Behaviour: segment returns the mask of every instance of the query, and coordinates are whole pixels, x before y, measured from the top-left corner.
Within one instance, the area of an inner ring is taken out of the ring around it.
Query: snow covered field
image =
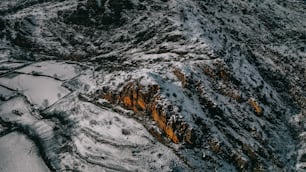
[[[214,171],[306,171],[306,153],[305,135],[306,127],[306,52],[305,47],[306,5],[304,0],[285,1],[273,0],[266,1],[258,0],[247,1],[233,0],[226,1],[176,0],[98,0],[0,0],[0,172],[41,171]],[[26,163],[35,164],[34,169],[29,169]],[[35,155],[24,153],[34,150]],[[10,160],[21,161],[19,165]]]
[[[0,171],[3,172],[48,172],[50,171],[43,161],[39,155],[38,150],[34,143],[28,138],[25,135],[15,132],[8,134],[0,138]]]
[[[4,101],[0,105],[0,120],[6,124],[16,126],[17,130],[31,132],[30,136],[36,138],[39,143],[40,151],[44,151],[47,157],[51,159],[50,166],[57,170],[67,170],[71,169],[83,171],[99,171],[104,170],[115,171],[120,170],[129,171],[133,171],[141,169],[148,171],[159,169],[168,171],[172,168],[183,169],[187,167],[181,162],[173,151],[160,143],[152,137],[144,127],[133,119],[121,115],[110,109],[104,109],[90,103],[79,100],[77,91],[70,94],[70,91],[62,84],[66,82],[65,86],[70,87],[81,92],[87,93],[95,87],[90,78],[92,72],[76,77],[79,73],[75,66],[61,62],[57,63],[52,61],[33,64],[22,68],[5,75],[0,78],[0,94]],[[34,151],[38,155],[36,146],[21,134],[12,133],[0,138],[0,142],[5,143],[0,146],[0,155],[5,153],[5,147],[9,147],[9,143],[19,140],[14,151],[9,151],[13,148],[8,149],[9,154],[5,159],[0,159],[0,167],[4,165],[8,161],[12,162],[0,170],[19,172],[24,170],[29,171],[49,171],[40,156],[32,156],[22,153],[28,151]],[[47,109],[40,115],[36,108]],[[9,160],[14,159],[23,162],[17,164]],[[22,164],[30,162],[33,166]],[[6,132],[5,127],[0,132]],[[65,122],[65,126],[62,126],[61,122]],[[46,117],[49,120],[41,120]],[[73,149],[65,151],[69,147]],[[16,158],[20,152],[20,157]]]
[[[16,71],[19,72],[29,74],[37,75],[41,75],[53,77],[53,78],[61,80],[67,80],[71,79],[79,74],[80,72],[77,66],[63,62],[48,61],[44,61],[44,62],[35,63],[18,70]]]
[[[0,78],[0,84],[12,89],[13,89],[22,93],[28,98],[31,103],[36,105],[42,108],[45,108],[52,104],[69,93],[69,90],[61,86],[62,82],[56,80],[52,78],[47,77],[37,76],[28,75],[12,73],[12,74],[7,75],[4,77]]]
[[[163,171],[169,171],[171,166],[177,166],[178,169],[183,169],[187,167],[179,160],[172,150],[158,142],[148,133],[144,127],[133,119],[123,116],[109,109],[103,109],[87,102],[80,101],[75,96],[71,95],[57,103],[57,104],[48,109],[45,113],[49,115],[60,113],[64,119],[71,122],[71,128],[67,129],[71,132],[71,143],[69,143],[73,148],[73,152],[64,152],[60,153],[61,161],[64,169],[65,165],[70,166],[70,164],[78,164],[77,170],[84,171],[99,171],[103,170],[116,171],[136,171],[140,169],[144,171],[150,171],[160,169]]]
[[[12,97],[17,93],[4,87],[0,86],[0,98],[1,100],[0,101],[5,101]]]

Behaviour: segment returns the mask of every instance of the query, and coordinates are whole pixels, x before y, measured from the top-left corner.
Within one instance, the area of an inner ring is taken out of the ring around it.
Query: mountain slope
[[[25,1],[1,1],[0,6],[1,65],[3,69],[0,84],[26,98],[25,102],[35,109],[35,104],[27,93],[17,89],[13,82],[16,74],[23,78],[26,69],[34,72],[25,74],[57,80],[70,92],[52,99],[52,104],[42,100],[38,118],[31,122],[43,121],[60,130],[52,134],[52,150],[61,155],[58,159],[42,146],[41,151],[44,159],[49,167],[54,170],[76,169],[90,171],[105,169],[127,171],[172,171],[178,170],[189,171],[213,170],[224,171],[302,171],[306,169],[305,155],[306,69],[305,36],[306,20],[306,1],[251,0],[245,1],[231,0],[219,2],[194,0],[190,1],[180,0],[89,0],[85,1],[33,0]],[[46,61],[46,66],[51,66],[53,62],[60,67],[54,60],[58,60],[69,66],[74,65],[77,70],[72,78],[62,79],[58,76],[67,75],[60,70],[50,74],[35,68],[32,63]],[[22,131],[27,123],[1,117],[1,125],[16,126]],[[126,144],[122,139],[131,134],[124,129],[125,125],[131,127],[132,135]],[[114,130],[102,129],[109,124],[101,121],[113,121]],[[38,145],[49,143],[38,135]],[[116,147],[109,153],[103,146]],[[62,132],[66,127],[70,130],[66,135]],[[160,152],[170,152],[168,156],[162,156]],[[150,147],[157,155],[147,152]],[[23,64],[13,67],[13,63]],[[111,118],[121,119],[114,122]],[[41,94],[41,100],[46,98]],[[22,84],[18,88],[25,88]],[[122,126],[122,133],[118,132]]]

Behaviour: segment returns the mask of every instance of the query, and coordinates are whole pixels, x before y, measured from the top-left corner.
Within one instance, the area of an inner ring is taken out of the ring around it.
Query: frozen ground
[[[38,150],[35,144],[32,140],[28,139],[24,134],[21,134],[16,132],[12,132],[12,133],[6,135],[0,138],[0,171],[3,172],[48,172],[50,171],[42,159],[39,155]]]
[[[71,79],[76,76],[80,73],[80,69],[75,65],[71,64],[66,64],[65,62],[45,61],[46,62],[41,62],[32,64],[28,66],[18,70],[16,71],[19,72],[28,74],[41,75],[48,76],[52,77],[56,79],[62,80],[66,80]]]
[[[61,98],[68,94],[69,94],[69,90],[61,86],[62,84],[63,83],[52,78],[40,76],[35,76],[22,74],[12,73],[0,78],[0,84],[17,91],[20,92],[26,96],[32,104],[34,104],[42,108],[49,107],[47,106],[51,105]]]
[[[9,72],[17,68],[24,66],[25,64],[21,62],[22,63],[10,62],[2,62],[0,66],[0,74],[4,74]]]
[[[13,142],[17,138],[11,136],[18,132],[18,138],[23,138],[23,134],[37,146],[37,156],[42,159],[50,171],[264,171],[305,171],[306,153],[305,139],[306,123],[306,55],[305,51],[306,5],[302,0],[287,1],[271,0],[267,1],[257,0],[248,1],[232,0],[221,1],[181,0],[108,0],[104,1],[88,0],[0,0],[0,141]]]
[[[19,139],[14,152],[10,151],[12,147],[6,151],[10,153],[6,158],[0,160],[0,167],[5,171],[21,171],[23,166],[25,171],[43,171],[48,170],[39,155],[43,151],[43,159],[51,159],[48,165],[51,170],[64,171],[74,170],[85,171],[136,171],[141,169],[145,171],[150,171],[160,169],[164,171],[168,171],[172,168],[183,169],[188,168],[179,159],[173,150],[163,145],[150,135],[144,127],[133,119],[127,117],[124,113],[120,114],[115,112],[111,109],[98,107],[88,102],[79,100],[77,92],[88,93],[94,88],[96,83],[92,83],[92,73],[88,71],[79,76],[74,70],[76,65],[61,62],[57,63],[53,62],[44,62],[44,66],[51,66],[55,69],[59,69],[64,67],[71,70],[64,74],[64,70],[49,70],[43,71],[38,77],[36,73],[21,74],[33,70],[39,71],[41,64],[32,64],[16,71],[12,71],[4,76],[0,78],[0,84],[6,87],[0,87],[0,93],[4,100],[0,105],[0,121],[9,128],[2,127],[0,131],[2,134],[8,132],[11,126],[15,130],[27,133],[30,138],[34,138],[39,149],[33,144],[26,140],[24,135],[12,133],[1,137],[0,142],[6,142],[0,146],[1,154],[5,153],[5,147]],[[17,164],[13,162],[5,166],[5,162],[14,159],[22,161],[23,157],[28,160]],[[69,91],[62,85],[65,81],[65,86],[74,90],[78,90],[68,95]],[[23,156],[23,151],[35,152],[34,156],[27,155]],[[33,166],[31,168],[22,164],[30,161]],[[37,108],[47,108],[41,114]],[[14,158],[20,150],[20,157]],[[54,79],[53,80],[54,75],[63,77]],[[61,93],[61,96],[55,97],[56,93]],[[50,104],[45,103],[46,98]]]
[[[172,150],[158,142],[148,133],[144,127],[133,119],[127,117],[122,114],[114,112],[110,109],[104,109],[90,103],[81,101],[76,96],[71,95],[50,108],[45,112],[51,119],[53,115],[57,115],[69,122],[67,131],[72,132],[66,134],[70,135],[71,142],[67,144],[73,147],[72,152],[60,152],[62,168],[71,164],[78,164],[74,170],[87,171],[139,171],[152,171],[159,169],[163,171],[171,171],[171,166],[180,169],[186,169],[185,165],[177,157]]]
[[[0,97],[1,101],[5,101],[12,97],[17,93],[7,88],[0,86]]]

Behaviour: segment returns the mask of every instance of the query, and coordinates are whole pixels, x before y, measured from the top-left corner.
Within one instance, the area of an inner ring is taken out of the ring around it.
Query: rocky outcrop
[[[258,0],[246,1],[235,0],[219,2],[215,1],[186,0],[84,0],[80,1],[68,0],[48,0],[42,1],[30,0],[26,2],[16,1],[16,6],[8,0],[3,0],[0,6],[0,22],[1,54],[13,59],[30,60],[52,59],[76,61],[93,69],[93,76],[85,81],[95,80],[85,87],[90,90],[89,97],[95,100],[96,96],[109,101],[111,105],[103,100],[106,109],[123,110],[119,106],[132,111],[132,115],[156,137],[179,154],[182,160],[195,170],[212,171],[293,171],[305,168],[305,87],[305,28],[305,5],[302,1],[284,2],[273,0],[263,2]],[[118,132],[127,137],[134,134],[123,129]],[[175,145],[165,139],[179,144]],[[95,126],[99,121],[91,123]]]
[[[254,110],[257,115],[262,115],[263,112],[262,109],[259,104],[254,98],[250,98],[248,101],[249,104]]]
[[[183,119],[175,120],[172,113],[171,115],[171,107],[166,107],[162,106],[159,102],[159,89],[160,89],[158,85],[151,85],[147,87],[143,86],[136,82],[130,82],[124,86],[122,90],[118,93],[113,93],[106,90],[102,93],[101,97],[107,100],[112,103],[121,105],[125,108],[132,110],[136,113],[140,115],[148,115],[155,121],[157,126],[163,131],[162,135],[164,135],[169,138],[172,142],[177,143],[183,142],[187,143],[192,144],[192,130],[189,128],[187,123]],[[157,132],[152,131],[153,135],[158,135]],[[156,137],[161,138],[161,135]]]
[[[114,0],[110,1],[106,0],[89,0],[85,3],[79,3],[76,10],[73,13],[65,14],[64,15],[66,19],[65,21],[68,23],[81,24],[79,25],[92,26],[103,25],[107,26],[108,25],[122,25],[125,21],[125,20],[122,16],[122,12],[125,10],[130,10],[134,8],[134,4],[129,0]]]

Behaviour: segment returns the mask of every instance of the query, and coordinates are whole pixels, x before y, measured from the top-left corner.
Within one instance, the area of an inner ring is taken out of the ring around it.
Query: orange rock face
[[[131,107],[132,106],[132,102],[130,98],[130,97],[127,96],[123,98],[123,102],[126,106]]]
[[[177,136],[173,130],[172,126],[167,125],[167,121],[165,117],[165,115],[161,115],[158,111],[156,107],[153,107],[152,114],[152,116],[153,120],[157,122],[159,128],[160,128],[164,131],[168,138],[169,138],[175,143],[179,143],[179,140]]]
[[[159,95],[158,97],[159,86],[155,85],[151,85],[148,90],[144,91],[144,87],[136,83],[131,82],[124,87],[120,93],[103,93],[101,97],[114,104],[121,104],[125,108],[132,110],[136,113],[142,113],[149,114],[154,121],[155,121],[157,125],[172,142],[177,143],[182,142],[184,139],[188,143],[192,144],[191,137],[191,130],[187,130],[187,125],[181,122],[171,123],[169,121],[170,114],[169,116],[163,107],[158,106]],[[185,139],[185,132],[187,133]]]
[[[262,109],[259,104],[254,98],[250,98],[248,101],[249,105],[253,108],[257,115],[261,115],[262,113]]]
[[[173,72],[173,73],[181,82],[183,88],[185,88],[187,83],[186,78],[186,77],[179,69],[175,69]]]
[[[138,96],[137,103],[142,110],[145,110],[146,108],[146,104],[142,96],[140,96],[139,98]]]

